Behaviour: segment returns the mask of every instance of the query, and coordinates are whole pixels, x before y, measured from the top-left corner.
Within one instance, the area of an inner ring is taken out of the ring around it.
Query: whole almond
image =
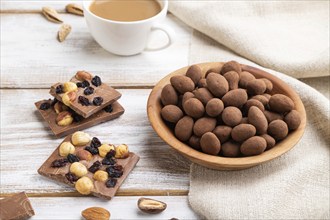
[[[80,5],[72,3],[73,4],[70,4],[66,5],[66,11],[69,13],[78,15],[82,16],[84,15],[83,13],[83,9]]]
[[[75,76],[78,80],[82,81],[86,80],[90,80],[92,79],[92,75],[88,72],[84,71],[78,71]]]
[[[58,40],[61,42],[63,42],[69,34],[70,33],[72,28],[71,27],[69,24],[62,24],[58,32]]]
[[[147,213],[154,214],[159,213],[165,210],[167,206],[167,204],[163,202],[156,200],[148,198],[140,198],[138,201],[138,208],[142,211]]]
[[[50,7],[43,7],[42,10],[42,12],[46,18],[50,21],[57,23],[62,23],[63,21],[60,17],[56,10]]]
[[[110,218],[110,212],[107,210],[103,208],[99,207],[91,207],[82,211],[82,216],[87,220],[109,220]]]

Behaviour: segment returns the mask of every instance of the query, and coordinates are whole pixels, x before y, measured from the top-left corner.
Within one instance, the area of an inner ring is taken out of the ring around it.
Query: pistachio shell
[[[63,42],[69,34],[71,31],[71,26],[68,24],[62,24],[58,32],[58,40],[61,42]]]
[[[42,12],[46,18],[50,21],[57,23],[62,23],[63,21],[60,17],[56,10],[50,7],[43,7],[42,10]]]
[[[80,5],[72,3],[73,4],[68,4],[66,7],[66,11],[69,13],[83,16],[84,15],[83,13],[83,9]]]

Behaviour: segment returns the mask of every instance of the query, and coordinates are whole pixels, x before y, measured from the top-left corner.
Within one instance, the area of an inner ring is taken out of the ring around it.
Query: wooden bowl
[[[149,120],[153,128],[156,132],[165,142],[184,156],[193,162],[212,169],[221,170],[237,170],[249,168],[276,158],[293,148],[303,135],[306,124],[306,114],[304,106],[298,94],[283,81],[267,72],[247,65],[242,65],[242,70],[250,72],[257,78],[268,78],[273,84],[272,94],[279,93],[283,94],[291,98],[295,105],[295,109],[300,113],[301,119],[301,124],[297,129],[289,133],[289,135],[283,140],[279,142],[271,149],[259,155],[246,157],[235,158],[231,158],[209,155],[195,150],[186,144],[180,141],[175,137],[173,132],[166,124],[163,120],[160,113],[162,106],[160,99],[162,88],[166,85],[170,83],[170,78],[175,75],[184,75],[189,67],[185,67],[171,73],[158,82],[151,92],[148,100],[147,109]],[[222,66],[223,63],[202,63],[198,64],[201,68],[204,75],[208,69]]]

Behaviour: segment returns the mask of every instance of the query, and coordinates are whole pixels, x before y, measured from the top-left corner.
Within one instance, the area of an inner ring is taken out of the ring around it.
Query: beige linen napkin
[[[250,169],[239,171],[215,171],[194,164],[191,166],[189,200],[191,207],[200,215],[208,219],[330,219],[329,208],[329,144],[330,138],[329,117],[330,119],[329,100],[312,88],[297,80],[283,74],[263,68],[235,54],[206,36],[195,31],[192,37],[189,60],[191,64],[209,61],[223,61],[234,60],[263,69],[275,75],[283,80],[296,90],[301,97],[305,106],[307,114],[307,126],[303,137],[297,145],[289,152],[274,160]]]
[[[189,1],[171,0],[169,8],[170,12],[192,27],[207,35],[244,57],[261,65],[290,75],[297,78],[321,76],[329,75],[329,1],[206,1]]]

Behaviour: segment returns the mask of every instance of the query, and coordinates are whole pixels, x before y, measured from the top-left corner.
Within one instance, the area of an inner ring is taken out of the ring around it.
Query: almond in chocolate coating
[[[200,101],[196,98],[191,98],[189,99],[183,103],[183,108],[186,114],[192,117],[197,119],[203,116],[205,112],[205,110],[204,106],[201,101]]]
[[[184,117],[180,119],[177,123],[175,127],[175,136],[181,141],[188,141],[192,134],[194,124],[194,120],[190,117],[188,116],[184,116]]]
[[[265,82],[261,79],[254,79],[256,80],[252,80],[248,82],[246,87],[247,89],[248,94],[253,95],[259,95],[263,94],[266,90],[266,86]]]
[[[265,82],[266,86],[266,92],[268,92],[268,93],[272,91],[273,87],[273,84],[272,83],[269,79],[263,78],[260,79],[263,80]]]
[[[240,78],[238,73],[234,71],[230,71],[228,72],[223,75],[226,79],[228,82],[229,86],[229,90],[237,89],[238,88],[239,78]]]
[[[301,120],[299,112],[295,110],[290,111],[288,114],[285,115],[284,120],[286,122],[289,129],[290,130],[294,130],[298,128],[301,123]]]
[[[230,71],[234,71],[238,73],[241,73],[242,69],[241,71],[241,66],[238,62],[234,61],[230,61],[225,63],[224,64],[221,70],[221,74],[224,74]]]
[[[174,88],[171,84],[167,84],[162,90],[161,95],[161,101],[163,105],[168,105],[172,104],[173,105],[177,105],[178,103],[178,97],[177,93]]]
[[[167,121],[172,123],[176,123],[183,117],[183,113],[181,109],[178,107],[174,105],[166,105],[161,111],[161,115],[163,119]]]
[[[220,152],[221,146],[220,142],[216,136],[216,135],[211,132],[206,132],[202,137],[200,141],[200,144],[203,152],[209,154],[213,155],[217,155]]]
[[[283,113],[288,112],[292,110],[293,110],[294,106],[293,100],[288,97],[284,95],[280,94],[275,94],[274,96],[273,94],[269,100],[269,103],[268,103],[271,110],[279,113]]]
[[[214,73],[211,73],[207,76],[206,81],[208,88],[212,94],[216,97],[220,98],[228,92],[229,88],[228,82],[227,81],[222,75]]]
[[[242,119],[242,115],[241,111],[237,107],[229,106],[224,109],[222,113],[222,119],[225,124],[229,126],[233,127],[239,124],[241,124],[240,123]]]
[[[271,136],[277,141],[284,139],[288,134],[288,127],[286,123],[282,120],[274,120],[269,124],[267,132]]]
[[[245,90],[243,89],[235,89],[226,93],[222,98],[222,100],[225,106],[234,106],[239,108],[243,106],[247,101],[248,100],[248,96]]]
[[[250,98],[250,99],[254,99],[260,101],[264,106],[268,104],[269,98],[265,97],[264,94],[262,95],[256,95]]]
[[[268,150],[274,147],[276,143],[275,139],[269,135],[268,134],[264,134],[260,136],[265,139],[267,143],[266,151],[267,150]]]
[[[256,128],[257,134],[263,134],[267,132],[268,124],[267,120],[265,116],[261,110],[255,106],[253,106],[249,109],[248,114],[248,119],[249,123],[253,125]]]
[[[255,79],[254,75],[253,75],[250,73],[246,71],[244,71],[240,73],[240,76],[239,85],[241,88],[245,88],[247,87],[247,83],[250,81]]]
[[[244,141],[249,138],[254,136],[256,133],[256,129],[253,125],[249,124],[239,124],[232,129],[231,136],[234,141],[240,142]]]
[[[207,86],[206,80],[207,79],[203,78],[202,79],[201,78],[197,84],[197,87],[200,88],[206,88]]]
[[[220,141],[222,143],[224,143],[230,138],[232,129],[231,127],[224,125],[220,125],[216,127],[213,131],[213,132],[217,137]]]
[[[204,104],[202,105],[206,105],[208,101],[210,101],[213,97],[212,93],[206,88],[199,88],[195,90],[194,89],[193,93],[197,99],[198,99]]]
[[[197,65],[193,65],[189,67],[186,73],[186,76],[190,78],[191,78],[195,85],[197,84],[202,77],[202,72],[201,68]]]
[[[226,157],[238,157],[240,154],[240,144],[236,142],[232,141],[228,141],[223,144],[221,144],[221,154]]]
[[[182,98],[182,103],[183,103],[189,99],[192,98],[196,97],[195,96],[192,92],[188,92],[184,93],[184,94]]]
[[[176,75],[171,77],[170,81],[172,85],[180,94],[184,94],[186,92],[190,92],[194,90],[195,86],[194,82],[188,77],[183,75]]]
[[[220,99],[216,98],[215,98],[211,99],[211,100],[207,102],[205,109],[207,114],[212,117],[218,117],[216,116],[220,115],[224,108],[224,104],[223,103]]]
[[[264,116],[265,115],[268,122],[269,123],[273,121],[278,119],[283,120],[283,115],[270,111],[265,110],[264,112]]]
[[[244,107],[247,112],[248,112],[251,107],[254,106],[258,107],[261,111],[264,111],[265,109],[264,105],[261,102],[256,99],[249,99],[246,103]]]
[[[252,137],[243,142],[240,148],[241,153],[246,156],[249,156],[258,155],[264,152],[266,148],[267,144],[265,139],[259,136],[255,136],[253,137]]]
[[[216,126],[217,121],[216,120],[215,118],[205,117],[198,119],[195,123],[193,129],[194,134],[199,137],[206,133],[206,132],[210,132],[213,131]]]
[[[189,140],[189,142],[188,140],[189,146],[190,146],[196,150],[201,151],[200,141],[200,137],[198,137],[194,135],[192,135]]]

